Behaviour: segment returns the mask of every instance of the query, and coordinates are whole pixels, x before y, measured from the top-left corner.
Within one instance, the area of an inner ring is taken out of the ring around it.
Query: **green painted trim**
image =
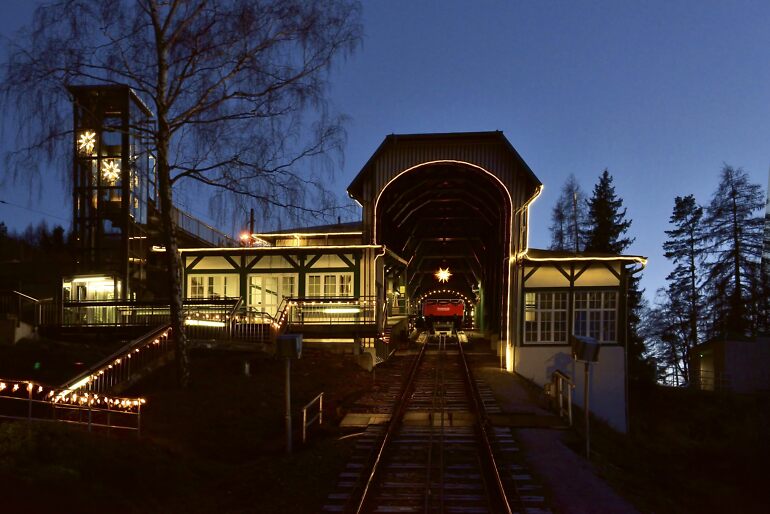
[[[295,272],[299,271],[295,268],[252,268],[248,270],[248,274],[262,274],[279,273]]]
[[[607,269],[620,281],[621,279],[621,275],[616,271],[613,268],[608,262],[604,261],[602,261],[602,262]]]
[[[317,254],[312,257],[309,262],[308,262],[303,266],[308,269],[312,268],[313,265],[320,260],[321,257],[327,254]]]
[[[298,279],[297,292],[298,296],[305,296],[306,284],[306,278],[305,261],[306,255],[302,254],[299,257]]]
[[[197,256],[199,257],[195,257],[191,263],[187,266],[184,268],[189,271],[193,269],[203,258],[203,256]]]
[[[300,264],[292,259],[289,255],[281,255],[289,264],[292,268],[296,269],[300,269]]]
[[[323,273],[328,272],[354,272],[355,270],[354,268],[340,267],[335,268],[305,268],[305,272],[309,274]]]
[[[260,255],[258,255],[254,257],[254,259],[249,262],[245,267],[246,269],[250,269],[254,267],[262,258],[264,256]]]
[[[347,266],[351,268],[351,269],[355,267],[354,263],[349,260],[344,253],[337,253],[333,255],[335,255],[341,259],[341,260],[347,264]]]
[[[205,275],[230,274],[238,274],[241,272],[237,267],[232,269],[199,269],[187,270],[186,276],[206,274]]]
[[[577,273],[573,273],[573,281],[577,281],[580,276],[591,267],[591,263],[587,263],[589,264],[584,265],[582,269],[578,272]]]
[[[355,297],[360,297],[361,275],[361,255],[354,255],[354,266],[353,289],[353,293]]]
[[[232,256],[224,256],[224,257],[233,267],[233,268],[237,270],[240,266],[230,257]]]
[[[524,278],[524,282],[526,282],[533,274],[539,270],[541,266],[539,264],[535,264],[530,271],[525,274]]]

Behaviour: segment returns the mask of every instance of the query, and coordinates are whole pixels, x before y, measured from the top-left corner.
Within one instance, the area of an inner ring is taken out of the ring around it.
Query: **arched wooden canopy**
[[[407,276],[407,294],[414,299],[435,288],[437,268],[449,268],[452,276],[446,286],[473,298],[480,285],[483,293],[489,327],[500,327],[509,307],[510,287],[510,256],[521,250],[526,243],[526,204],[542,185],[501,132],[465,133],[388,136],[348,188],[349,195],[363,205],[363,238],[374,244],[382,244],[408,261]]]

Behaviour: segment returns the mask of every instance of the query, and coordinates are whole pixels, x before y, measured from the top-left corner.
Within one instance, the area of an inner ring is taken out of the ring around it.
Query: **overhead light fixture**
[[[449,268],[443,269],[445,268],[439,268],[439,269],[435,274],[436,277],[439,282],[446,283],[452,275],[449,270]]]
[[[328,308],[323,309],[323,312],[329,314],[357,314],[361,312],[360,307],[334,307]]]
[[[188,326],[193,326],[216,327],[224,327],[226,326],[225,322],[220,321],[204,320],[190,319],[186,319],[184,324]]]

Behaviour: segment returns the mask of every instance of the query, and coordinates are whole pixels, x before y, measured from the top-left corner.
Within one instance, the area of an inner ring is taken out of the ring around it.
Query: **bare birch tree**
[[[70,147],[68,85],[126,84],[153,107],[156,122],[151,128],[133,127],[145,133],[155,150],[162,226],[166,249],[173,334],[177,345],[177,370],[181,386],[189,382],[186,339],[183,331],[181,269],[172,214],[174,188],[185,179],[216,188],[230,198],[243,197],[264,207],[322,211],[323,206],[307,207],[308,192],[325,192],[322,173],[310,172],[310,160],[341,151],[344,135],[340,117],[328,114],[325,101],[330,64],[355,49],[361,37],[360,6],[355,0],[123,0],[117,1],[62,0],[41,5],[36,11],[31,26],[22,32],[11,47],[0,85],[6,112],[13,112],[19,147],[7,156],[10,172],[35,175],[35,165],[57,165]]]

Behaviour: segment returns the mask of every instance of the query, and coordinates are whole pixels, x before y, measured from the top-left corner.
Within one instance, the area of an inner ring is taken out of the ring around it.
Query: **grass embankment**
[[[314,427],[308,446],[302,447],[296,438],[294,454],[287,456],[284,450],[284,361],[229,352],[201,351],[192,353],[192,384],[186,391],[176,388],[171,367],[160,370],[126,394],[143,396],[148,399],[142,413],[143,437],[100,435],[56,425],[16,423],[0,425],[0,486],[4,505],[26,512],[287,512],[318,512],[350,455],[352,440],[339,441],[335,426],[342,405],[370,386],[370,376],[346,357],[305,350],[302,360],[292,362],[292,397],[296,428],[299,408],[321,391],[325,391],[325,428]],[[250,360],[251,376],[243,376],[243,360]]]
[[[715,512],[766,513],[769,505],[766,490],[770,474],[767,467],[770,456],[768,437],[770,433],[770,399],[766,396],[741,396],[652,386],[631,388],[631,434],[627,437],[616,434],[597,423],[592,426],[592,440],[593,460],[603,476],[644,512],[667,513],[696,513]]]

